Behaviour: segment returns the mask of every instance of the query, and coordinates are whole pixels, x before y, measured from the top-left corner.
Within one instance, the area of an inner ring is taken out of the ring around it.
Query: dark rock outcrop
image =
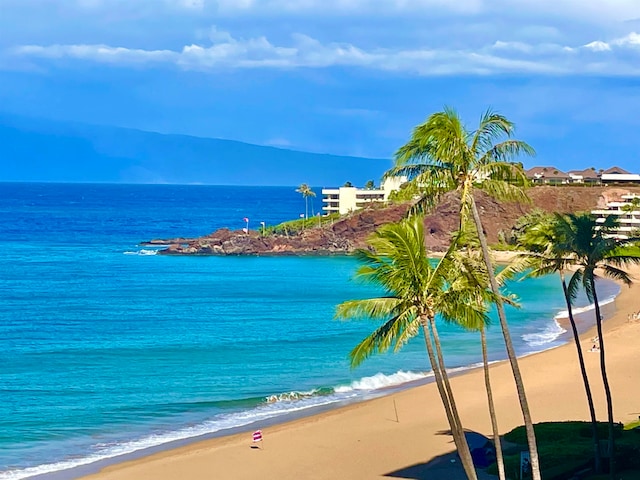
[[[385,207],[374,207],[357,211],[331,224],[306,229],[296,234],[263,236],[257,231],[234,231],[224,228],[206,236],[190,239],[151,240],[145,245],[169,245],[159,254],[176,255],[316,255],[348,254],[359,248],[365,248],[367,237],[381,225],[399,220],[404,217],[410,208],[410,204],[399,204]],[[531,202],[526,204],[498,202],[481,192],[475,197],[489,243],[496,243],[501,232],[508,234],[518,219],[535,208],[551,212],[575,212],[591,210],[619,197],[626,192],[640,193],[640,187],[619,188],[613,187],[583,187],[565,186],[561,187],[539,186],[528,191]],[[427,248],[434,251],[442,251],[447,248],[451,233],[459,228],[459,199],[454,192],[445,196],[437,208],[425,218],[425,232]]]

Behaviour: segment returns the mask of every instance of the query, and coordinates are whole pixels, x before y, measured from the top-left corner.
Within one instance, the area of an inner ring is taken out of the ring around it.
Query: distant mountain
[[[10,181],[145,183],[158,183],[230,185],[296,185],[303,183],[319,186],[339,186],[349,181],[358,186],[372,179],[377,183],[382,175],[392,164],[391,160],[363,158],[312,153],[255,145],[236,141],[177,135],[168,135],[123,128],[59,122],[0,114],[0,181]]]

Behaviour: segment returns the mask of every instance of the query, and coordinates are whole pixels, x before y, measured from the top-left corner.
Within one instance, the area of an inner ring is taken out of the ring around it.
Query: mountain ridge
[[[0,181],[34,181],[77,182],[210,184],[215,185],[260,185],[265,186],[311,184],[327,186],[343,185],[347,180],[356,185],[362,185],[371,179],[377,181],[391,165],[390,160],[305,152],[271,146],[262,146],[234,140],[199,137],[180,134],[166,134],[119,127],[55,121],[4,114],[0,114],[0,157],[4,167],[0,174]]]

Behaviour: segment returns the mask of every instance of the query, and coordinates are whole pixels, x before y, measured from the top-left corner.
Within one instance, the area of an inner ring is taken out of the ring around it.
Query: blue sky
[[[301,0],[0,0],[0,112],[235,140],[316,152],[388,158],[407,140],[413,127],[447,104],[457,109],[471,129],[488,106],[516,122],[518,138],[528,141],[539,152],[536,159],[524,159],[525,166],[552,165],[565,169],[619,165],[638,174],[638,130],[640,119],[640,1],[631,0]]]

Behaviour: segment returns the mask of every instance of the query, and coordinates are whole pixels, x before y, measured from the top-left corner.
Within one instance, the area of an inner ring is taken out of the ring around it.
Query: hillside
[[[0,182],[87,182],[240,185],[280,186],[307,183],[323,186],[337,186],[349,181],[356,185],[364,185],[369,179],[378,182],[383,173],[391,166],[391,160],[351,157],[304,152],[250,144],[237,141],[179,135],[167,135],[130,129],[49,121],[0,114]]]
[[[223,229],[198,239],[154,239],[150,244],[170,244],[163,254],[193,255],[284,254],[344,254],[365,246],[368,235],[383,224],[400,220],[409,209],[408,203],[381,208],[371,208],[358,211],[322,228],[310,228],[294,235],[274,235],[263,237],[256,231],[245,232]],[[623,193],[632,192],[640,194],[640,187],[627,188],[605,187],[554,187],[542,186],[529,189],[530,204],[500,203],[481,193],[475,196],[489,243],[497,243],[501,231],[508,235],[518,219],[536,207],[549,212],[559,212],[563,213],[589,211],[619,197]],[[458,218],[459,198],[449,193],[431,215],[425,217],[426,244],[431,251],[444,251],[448,245],[450,233],[458,228]]]

